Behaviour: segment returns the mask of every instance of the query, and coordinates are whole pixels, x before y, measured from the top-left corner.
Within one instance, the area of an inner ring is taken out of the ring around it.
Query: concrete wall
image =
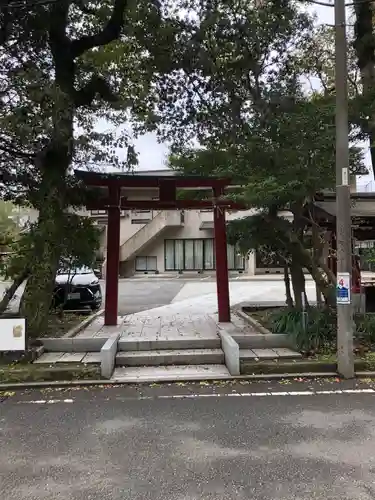
[[[156,237],[151,243],[147,245],[139,252],[135,255],[144,257],[148,256],[157,257],[157,268],[160,273],[166,272],[165,271],[164,239],[210,239],[214,238],[214,230],[210,228],[206,229],[199,229],[203,220],[205,222],[213,219],[213,213],[194,211],[185,211],[185,221],[184,226],[178,227],[172,227],[164,229],[160,236]],[[120,274],[125,277],[134,274],[135,270],[135,258],[130,261],[120,264]],[[255,274],[255,254],[250,254],[248,259],[245,260],[245,272],[251,274]],[[197,275],[197,271],[190,271],[190,272]],[[189,271],[185,271],[184,274],[188,274]]]
[[[164,239],[214,238],[213,221],[213,211],[187,210],[184,214],[185,221],[184,226],[166,228],[152,241],[141,249],[136,255],[141,256],[157,256],[157,261],[158,271],[161,273],[165,272],[164,245]],[[127,211],[121,216],[120,223],[120,241],[125,242],[130,239],[139,231],[148,224],[132,223],[132,221],[149,216],[146,214],[136,214],[135,212]],[[107,218],[105,215],[92,215],[90,211],[83,209],[76,211],[79,215],[91,217],[106,228],[101,234],[100,240],[101,244],[101,251],[105,258],[106,254],[107,238],[106,226]],[[120,263],[120,275],[125,277],[133,275],[135,271],[135,258],[128,261]],[[251,275],[256,274],[255,263],[255,252],[251,252],[245,262],[245,272]],[[231,220],[252,215],[254,210],[231,212],[227,213],[227,220]],[[33,221],[37,220],[38,212],[34,210],[27,210],[27,216]],[[200,229],[200,225],[204,222],[209,225],[204,229]],[[156,216],[158,212],[154,211],[149,217]],[[178,211],[169,211],[171,212],[177,215]],[[196,274],[196,270],[191,272]]]
[[[212,229],[204,230],[200,230],[199,227],[202,221],[201,213],[197,211],[185,211],[185,222],[183,227],[171,227],[164,230],[161,236],[157,238],[149,245],[145,246],[141,252],[136,255],[141,256],[157,256],[157,266],[159,272],[165,272],[164,245],[164,240],[167,239],[212,238],[214,237],[214,233]],[[205,216],[213,214],[202,213],[204,218]],[[133,262],[133,269],[134,267],[134,260]]]
[[[153,242],[163,230],[163,233],[170,228],[174,229],[182,224],[181,212],[177,211],[161,211],[147,224],[143,225],[132,237],[126,238],[127,234],[121,236],[120,232],[120,236],[121,247],[120,252],[120,261],[125,261],[130,259],[134,255],[139,255],[143,248],[149,246],[149,242]]]

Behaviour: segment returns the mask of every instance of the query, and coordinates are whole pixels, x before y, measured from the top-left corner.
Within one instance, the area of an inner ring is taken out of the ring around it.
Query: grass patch
[[[100,364],[90,364],[90,365],[66,363],[60,363],[51,366],[35,365],[36,364],[20,365],[21,364],[0,367],[0,383],[14,383],[31,382],[77,380],[101,379]]]
[[[250,375],[253,374],[270,374],[293,373],[308,373],[333,372],[337,372],[337,358],[335,354],[317,354],[314,358],[293,360],[278,360],[272,361],[268,360],[260,361],[242,361],[240,369],[242,374]],[[363,356],[355,356],[355,371],[375,371],[375,353],[371,352]]]
[[[48,320],[48,324],[46,332],[40,334],[40,337],[55,337],[55,338],[64,336],[67,333],[73,328],[77,326],[89,316],[87,314],[83,314],[64,312],[65,313],[61,316],[57,314],[50,314]]]
[[[291,336],[293,340],[293,344],[307,357],[313,356],[318,353],[330,355],[336,351],[337,324],[336,309],[309,307],[305,317],[301,311],[284,307],[274,307],[272,308],[244,308],[243,311],[272,333],[277,334],[286,334]],[[355,324],[354,353],[362,355],[369,351],[375,351],[375,313],[368,313],[363,315],[356,314],[354,318]]]

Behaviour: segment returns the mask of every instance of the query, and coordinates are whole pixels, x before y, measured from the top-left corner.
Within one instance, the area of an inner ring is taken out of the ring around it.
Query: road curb
[[[92,314],[76,326],[71,329],[65,334],[60,338],[71,338],[75,336],[82,330],[92,323],[96,318],[100,316],[104,313],[104,309],[101,309]]]
[[[19,390],[45,388],[73,387],[106,386],[117,386],[138,385],[154,383],[160,384],[171,384],[179,382],[198,382],[208,380],[203,378],[198,380],[180,379],[164,381],[157,380],[149,378],[151,380],[143,380],[140,382],[125,382],[106,380],[83,380],[71,381],[37,382],[0,384],[0,390]],[[289,379],[303,379],[326,378],[340,378],[338,374],[334,372],[318,372],[316,373],[294,373],[272,374],[267,375],[263,374],[236,376],[218,377],[207,382],[212,383],[225,380],[231,381],[242,380],[256,381],[269,380],[269,381]],[[357,379],[366,378],[375,378],[375,371],[365,372],[362,371],[355,374]]]
[[[274,335],[272,332],[262,325],[256,320],[249,315],[245,313],[242,308],[237,309],[236,312],[239,317],[252,326],[261,334],[270,335]]]

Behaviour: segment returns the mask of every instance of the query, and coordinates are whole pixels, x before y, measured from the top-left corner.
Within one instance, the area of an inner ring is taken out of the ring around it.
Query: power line
[[[60,0],[30,0],[32,1],[26,0],[13,0],[15,1],[11,1],[5,2],[0,4],[0,8],[3,9],[13,9],[11,8],[28,9],[34,7],[52,4],[57,2]]]

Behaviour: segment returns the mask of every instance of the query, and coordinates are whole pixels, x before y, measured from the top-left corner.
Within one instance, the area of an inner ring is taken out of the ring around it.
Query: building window
[[[105,210],[91,210],[91,214],[92,216],[103,215],[107,215],[107,211]]]
[[[239,253],[238,249],[234,246],[230,245],[227,245],[227,253],[228,269],[231,270],[244,270],[245,266],[245,259],[243,255]]]
[[[154,211],[150,210],[145,209],[147,210],[132,210],[131,217],[131,223],[134,224],[146,224],[153,219],[153,212]]]
[[[216,266],[214,247],[214,239],[167,239],[165,242],[165,271],[171,271],[188,270],[192,271],[207,270],[214,270]],[[245,266],[245,258],[232,246],[228,245],[227,249],[228,257],[228,270],[243,270]]]
[[[214,239],[205,239],[203,240],[204,248],[204,253],[203,257],[204,261],[204,269],[208,270],[212,270],[216,268],[215,256],[214,245]]]
[[[138,271],[156,271],[157,269],[157,257],[155,256],[138,256],[140,257],[136,257],[135,266],[135,270]]]
[[[146,218],[148,219],[133,219],[131,220],[131,224],[144,224],[142,225],[146,224],[152,220],[153,219]]]

